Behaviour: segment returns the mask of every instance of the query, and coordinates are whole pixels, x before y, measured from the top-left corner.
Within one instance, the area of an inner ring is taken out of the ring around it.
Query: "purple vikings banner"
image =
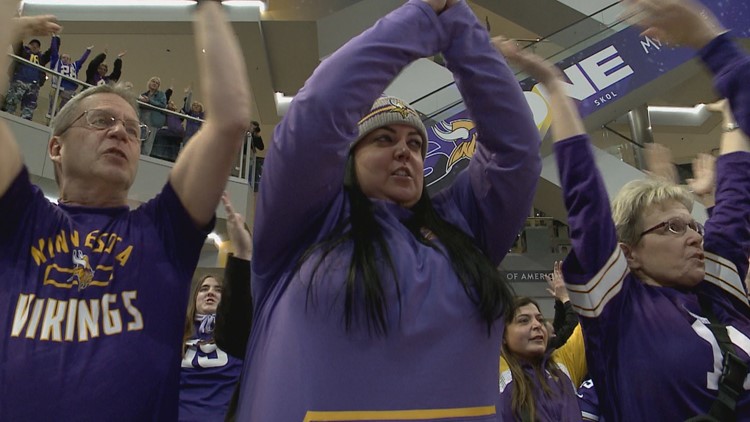
[[[557,63],[567,78],[568,95],[577,102],[580,113],[584,118],[693,58],[695,54],[693,50],[682,48],[676,49],[668,47],[655,39],[641,36],[639,28],[629,27]],[[464,110],[428,128],[429,143],[425,164],[425,180],[431,192],[435,192],[450,184],[457,174],[467,166],[476,148],[477,130],[467,111]],[[735,37],[750,38],[750,0],[709,0],[704,2],[727,28],[731,28]],[[551,124],[544,90],[531,77],[520,82],[541,134],[545,136]]]

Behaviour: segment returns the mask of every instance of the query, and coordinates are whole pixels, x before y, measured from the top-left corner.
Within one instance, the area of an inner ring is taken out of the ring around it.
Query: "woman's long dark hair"
[[[531,421],[536,420],[536,401],[553,397],[554,393],[549,384],[550,382],[545,375],[546,370],[552,377],[550,381],[561,385],[562,391],[566,391],[565,385],[561,384],[566,382],[561,370],[552,359],[547,359],[542,368],[543,356],[537,362],[532,364],[534,368],[534,373],[541,387],[544,397],[534,397],[533,381],[527,372],[523,370],[521,361],[516,356],[508,347],[504,340],[501,349],[501,355],[507,363],[512,375],[511,407],[515,415],[522,419],[521,415],[527,412]],[[506,327],[514,320],[517,310],[522,307],[531,304],[540,309],[538,303],[529,297],[520,296],[515,298],[511,307],[507,308],[505,316],[505,323]]]
[[[362,289],[365,301],[365,311],[369,328],[380,334],[387,334],[386,304],[382,282],[383,278],[377,265],[378,258],[384,259],[393,276],[400,307],[400,289],[389,247],[383,236],[382,230],[375,218],[371,202],[362,191],[357,181],[353,156],[351,152],[347,165],[344,186],[350,205],[350,216],[339,223],[326,238],[308,248],[298,261],[297,269],[317,251],[321,251],[314,268],[308,290],[308,302],[312,294],[314,276],[328,254],[343,243],[352,242],[353,250],[346,281],[345,316],[346,329],[350,330],[355,309],[353,305],[356,290]],[[419,242],[439,250],[439,246],[422,233],[426,230],[439,240],[468,297],[476,304],[482,317],[487,322],[488,336],[493,323],[503,315],[503,310],[512,306],[513,295],[509,287],[489,259],[475,243],[472,238],[457,227],[441,218],[434,208],[425,187],[423,187],[421,197],[412,208],[413,216],[404,224]]]

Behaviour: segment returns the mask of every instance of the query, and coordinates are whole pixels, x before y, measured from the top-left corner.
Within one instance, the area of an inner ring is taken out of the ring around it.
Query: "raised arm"
[[[490,42],[487,30],[479,22],[466,2],[461,1],[439,16],[452,40],[450,45],[443,53],[448,68],[452,73],[470,115],[476,125],[478,137],[476,151],[467,169],[468,175],[457,180],[447,193],[453,196],[465,215],[477,214],[475,218],[466,218],[473,224],[472,233],[493,262],[499,264],[514,241],[530,209],[541,170],[540,137],[530,110],[514,74]],[[461,185],[467,183],[467,177],[474,197],[461,196],[464,190]]]
[[[81,56],[77,62],[76,60],[76,65],[77,69],[80,69],[88,58],[94,46],[90,46],[86,48]]]
[[[222,197],[227,216],[227,229],[232,247],[233,255],[228,257],[227,264],[225,269],[222,298],[217,310],[216,326],[214,336],[218,346],[223,350],[231,355],[243,360],[252,323],[253,309],[250,285],[250,261],[252,253],[252,239],[241,214],[235,212],[228,198],[225,193]]]
[[[196,11],[194,25],[199,74],[208,113],[201,129],[191,140],[178,158],[169,178],[177,194],[193,220],[200,227],[211,221],[229,175],[232,164],[241,147],[250,117],[250,94],[247,72],[238,41],[226,19],[220,4],[216,2],[200,2]]]
[[[449,41],[441,27],[435,10],[422,0],[412,0],[381,19],[371,28],[351,40],[321,63],[296,96],[283,120],[275,129],[274,140],[269,147],[264,166],[263,176],[256,213],[254,240],[256,244],[253,261],[253,274],[268,274],[287,266],[290,259],[313,240],[308,232],[331,204],[334,198],[343,192],[344,171],[349,145],[357,136],[357,123],[397,74],[412,61],[436,54]]]
[[[564,266],[577,261],[583,267],[575,269],[577,273],[592,275],[599,271],[612,254],[617,245],[616,233],[612,222],[608,196],[587,140],[585,128],[575,105],[566,92],[561,80],[562,74],[556,67],[537,56],[517,48],[513,42],[497,40],[498,45],[510,62],[527,72],[544,86],[548,94],[547,99],[553,123],[551,129],[565,202],[569,215],[569,222],[573,252],[565,262]],[[576,282],[575,278],[568,276],[566,267],[566,283]]]
[[[120,79],[122,71],[122,67],[123,63],[122,58],[125,54],[125,52],[120,52],[117,56],[114,62],[112,73],[107,77],[112,81],[116,82]]]
[[[61,29],[54,16],[48,15],[11,19],[15,13],[18,5],[16,1],[2,0],[0,4],[0,20],[5,21],[0,24],[0,46],[9,45],[15,39],[19,39],[29,35],[49,35]],[[20,172],[23,166],[21,153],[15,138],[7,126],[4,119],[0,119],[0,197],[4,195],[12,182]],[[8,54],[0,54],[0,69],[7,69],[9,62]],[[6,92],[8,80],[4,78],[0,84],[0,92]]]
[[[59,57],[60,36],[54,35],[51,38],[51,42],[49,52],[50,50],[50,68],[54,69],[57,64]]]
[[[89,64],[86,69],[86,79],[87,83],[92,83],[98,68],[100,64],[102,64],[106,58],[106,53],[101,53],[96,55]]]
[[[707,255],[706,277],[710,282],[713,276],[717,279],[716,284],[729,284],[735,287],[739,297],[744,290],[743,279],[748,267],[747,255],[750,250],[750,160],[750,143],[746,134],[750,132],[750,57],[733,42],[726,30],[711,12],[694,0],[628,0],[629,5],[641,12],[638,24],[645,28],[644,33],[674,44],[684,45],[699,50],[699,56],[714,75],[714,85],[718,92],[728,100],[736,122],[732,131],[721,138],[721,155],[717,161],[716,174],[716,204],[706,226],[704,245]],[[708,254],[716,254],[732,262],[734,268],[719,260]]]

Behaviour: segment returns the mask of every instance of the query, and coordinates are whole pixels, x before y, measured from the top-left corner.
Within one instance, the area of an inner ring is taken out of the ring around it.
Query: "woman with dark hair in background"
[[[506,327],[502,344],[501,356],[507,366],[500,374],[500,395],[502,402],[499,411],[502,420],[538,421],[549,422],[577,422],[581,420],[581,414],[576,393],[576,385],[581,382],[586,373],[585,352],[581,331],[578,326],[569,340],[561,348],[554,351],[548,348],[550,334],[537,302],[527,297],[517,297],[506,315]],[[501,361],[501,370],[505,366]]]
[[[233,415],[237,400],[237,384],[241,371],[244,354],[252,320],[252,302],[250,292],[250,260],[252,252],[251,237],[245,226],[243,217],[234,211],[226,195],[222,196],[227,216],[227,229],[234,254],[228,256],[223,282],[213,275],[207,275],[196,281],[192,287],[185,326],[183,356],[180,383],[179,418],[181,422],[203,422],[224,421],[228,414]]]

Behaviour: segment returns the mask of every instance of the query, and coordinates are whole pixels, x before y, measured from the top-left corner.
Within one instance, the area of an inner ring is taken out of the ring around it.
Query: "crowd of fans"
[[[257,202],[253,235],[222,191],[249,134],[251,151],[264,148],[259,123],[250,120],[250,91],[239,43],[217,2],[203,1],[196,8],[194,25],[201,87],[209,115],[188,86],[180,109],[155,75],[140,96],[118,81],[125,52],[118,54],[111,75],[102,52],[88,65],[85,91],[66,78],[52,78],[50,155],[60,193],[59,204],[51,204],[31,181],[12,131],[0,120],[0,275],[0,301],[0,418],[10,420],[299,421],[369,420],[492,421],[750,421],[750,306],[747,279],[750,237],[750,59],[713,14],[693,0],[627,0],[629,17],[650,37],[697,50],[723,100],[708,106],[724,118],[719,157],[698,155],[687,186],[680,186],[668,150],[655,144],[646,151],[650,177],[627,183],[611,202],[581,118],[559,68],[502,37],[492,38],[463,0],[410,0],[332,54],[315,70],[276,129]],[[517,296],[496,270],[525,221],[541,170],[539,132],[509,64],[534,77],[544,88],[552,119],[551,136],[573,248],[547,278],[556,313],[549,322],[534,299]],[[479,132],[476,151],[468,167],[443,191],[428,196],[423,175],[429,137],[418,112],[402,99],[380,95],[402,69],[417,58],[443,56]],[[213,273],[190,281],[220,200],[224,203],[232,250],[223,277]],[[176,160],[161,193],[135,210],[127,202],[141,154]],[[45,75],[36,67],[16,64],[3,109],[31,120]],[[44,54],[37,38],[15,47],[18,55],[74,79],[94,47],[90,46],[76,63],[60,51],[59,36]],[[53,16],[11,18],[13,2],[0,3],[0,15],[19,37],[55,34],[61,30]],[[691,215],[694,201],[703,202],[709,214],[704,226]],[[15,41],[0,31],[0,43]]]

